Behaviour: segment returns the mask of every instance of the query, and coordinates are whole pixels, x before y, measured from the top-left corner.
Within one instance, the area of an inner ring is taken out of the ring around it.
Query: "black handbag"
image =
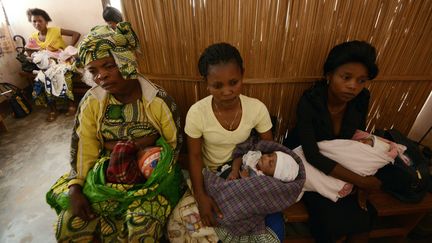
[[[405,145],[407,148],[404,155],[410,159],[411,164],[407,165],[400,157],[397,156],[393,164],[389,164],[378,170],[376,174],[376,177],[381,180],[383,190],[389,193],[401,201],[411,203],[415,203],[421,201],[428,191],[430,183],[430,176],[428,166],[428,162],[421,152],[417,144],[413,141],[409,139],[396,129],[384,130],[379,130],[379,129],[374,132],[377,135],[399,144]]]
[[[32,110],[32,108],[31,104],[28,99],[24,96],[23,91],[14,85],[13,85],[9,83],[0,83],[0,95],[6,97],[8,101],[10,107],[12,111],[15,118],[22,118],[30,114]]]

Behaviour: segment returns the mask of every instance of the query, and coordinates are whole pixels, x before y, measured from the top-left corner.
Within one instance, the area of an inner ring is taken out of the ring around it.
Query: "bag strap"
[[[391,129],[386,131],[390,136],[394,142],[402,144],[406,146],[407,147],[407,151],[406,152],[411,159],[416,165],[421,164],[426,164],[428,163],[426,158],[424,157],[419,148],[418,143],[408,138],[399,131],[395,129]]]

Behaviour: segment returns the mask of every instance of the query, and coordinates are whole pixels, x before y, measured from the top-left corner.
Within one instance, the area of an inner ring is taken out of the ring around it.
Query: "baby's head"
[[[352,138],[353,140],[369,145],[375,149],[376,150],[380,152],[386,153],[391,151],[393,149],[389,141],[375,135],[373,135],[363,131],[357,130]]]
[[[275,152],[266,154],[263,154],[257,164],[257,169],[261,170],[264,174],[268,176],[272,176],[283,181],[293,181],[298,173],[299,167],[296,161],[289,154],[279,151]]]
[[[362,143],[365,144],[370,145],[372,148],[374,145],[374,140],[372,136],[370,136],[368,137],[362,138],[357,140],[357,141]]]

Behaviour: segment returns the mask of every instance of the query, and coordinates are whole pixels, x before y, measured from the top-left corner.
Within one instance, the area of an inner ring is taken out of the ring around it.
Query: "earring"
[[[330,82],[327,78],[326,81],[326,82],[328,86]]]

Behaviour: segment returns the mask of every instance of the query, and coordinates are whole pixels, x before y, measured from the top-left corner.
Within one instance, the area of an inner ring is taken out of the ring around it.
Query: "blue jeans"
[[[284,220],[283,215],[281,212],[277,212],[277,213],[270,214],[265,217],[265,225],[271,229],[277,236],[281,243],[282,242],[283,242],[285,235],[285,224]]]

